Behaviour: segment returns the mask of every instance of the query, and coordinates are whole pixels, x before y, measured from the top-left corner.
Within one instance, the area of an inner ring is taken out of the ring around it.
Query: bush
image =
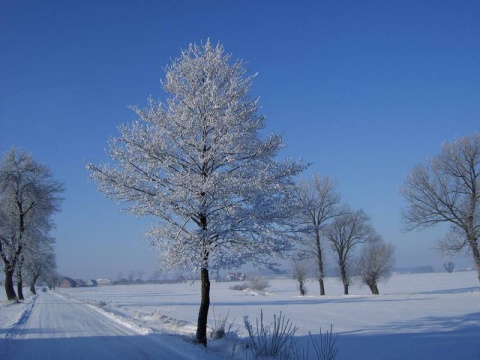
[[[288,319],[286,320],[284,315],[280,312],[279,316],[274,315],[274,319],[273,324],[265,325],[263,321],[263,312],[261,309],[260,323],[257,318],[255,329],[249,320],[248,316],[244,316],[244,324],[249,336],[248,348],[251,352],[254,359],[261,357],[270,357],[284,360],[297,358],[298,349],[294,335],[299,328],[293,325]]]
[[[248,287],[247,283],[243,282],[245,283],[240,284],[236,284],[230,287],[230,289],[240,291],[246,290]]]
[[[104,308],[110,305],[111,302],[109,301],[103,300],[99,300],[98,303],[97,303],[100,308]]]
[[[268,280],[263,277],[259,275],[249,275],[247,283],[247,287],[253,290],[262,291],[271,286],[268,281]]]

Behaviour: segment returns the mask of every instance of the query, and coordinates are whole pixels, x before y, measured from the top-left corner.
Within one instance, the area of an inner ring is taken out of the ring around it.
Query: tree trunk
[[[321,279],[319,279],[320,292],[320,296],[324,296],[325,294],[325,290],[323,278]]]
[[[346,265],[343,263],[341,263],[340,266],[340,271],[342,282],[344,286],[344,295],[348,295],[349,282],[348,281]]]
[[[376,283],[373,283],[368,285],[373,295],[379,295],[379,291]]]
[[[21,280],[17,280],[17,288],[18,300],[24,300],[23,289],[23,281]]]
[[[207,328],[208,314],[210,302],[210,285],[209,274],[208,269],[202,267],[201,272],[201,301],[198,318],[196,337],[198,343],[202,344],[207,347]]]
[[[477,269],[477,276],[480,283],[480,253],[478,248],[477,239],[473,237],[471,237],[468,241],[470,245],[471,248],[474,261],[475,264]]]
[[[37,280],[40,275],[40,272],[37,273],[33,272],[32,280],[30,286],[30,292],[31,290],[32,294],[36,294],[36,292],[35,285]]]
[[[17,296],[14,289],[13,281],[13,277],[14,271],[12,270],[5,270],[5,279],[4,283],[6,294],[8,300],[18,300]]]
[[[320,290],[320,296],[324,296],[325,295],[324,278],[324,269],[322,251],[319,231],[317,228],[315,231],[315,238],[317,250],[318,273],[318,277]]]
[[[18,262],[17,265],[17,276],[16,274],[17,282],[17,292],[18,300],[24,300],[23,289],[23,281],[22,270],[23,258],[22,261]]]
[[[299,282],[299,287],[300,295],[303,296],[305,295],[305,292],[304,281],[302,280],[297,281]]]

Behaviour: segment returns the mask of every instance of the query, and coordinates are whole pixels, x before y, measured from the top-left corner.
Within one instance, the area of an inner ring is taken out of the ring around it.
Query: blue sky
[[[156,265],[156,253],[141,239],[150,222],[122,214],[114,203],[104,198],[89,181],[85,166],[86,162],[101,163],[108,160],[105,154],[108,139],[117,134],[116,126],[136,119],[128,104],[145,105],[147,97],[165,99],[160,83],[166,66],[190,43],[210,39],[215,43],[221,42],[234,59],[244,59],[249,74],[258,73],[250,95],[260,97],[261,113],[267,115],[267,130],[283,134],[288,145],[282,155],[300,158],[312,163],[304,178],[315,172],[337,179],[344,200],[355,208],[363,208],[380,234],[397,248],[397,266],[436,265],[439,269],[443,261],[429,249],[442,230],[402,233],[400,213],[404,204],[398,190],[405,176],[414,165],[437,153],[442,142],[479,130],[480,95],[480,4],[477,0],[465,1],[382,1],[225,1],[29,1],[0,0],[0,153],[4,153],[12,146],[20,147],[51,168],[57,178],[66,183],[64,210],[55,217],[59,272],[70,276],[87,278],[112,277],[134,270],[143,270],[148,278]]]

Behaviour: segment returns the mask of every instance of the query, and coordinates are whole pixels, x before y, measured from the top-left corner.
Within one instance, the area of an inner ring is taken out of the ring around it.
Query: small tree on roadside
[[[480,250],[479,246],[480,232],[480,132],[476,132],[474,135],[457,138],[451,143],[444,143],[439,154],[429,159],[425,165],[418,165],[414,167],[406,179],[401,191],[408,205],[403,214],[408,230],[430,227],[441,224],[446,224],[450,226],[450,231],[439,244],[439,249],[443,252],[449,254],[455,254],[467,249],[476,266],[479,282],[480,280]]]
[[[265,125],[265,118],[257,114],[258,102],[248,96],[253,78],[247,77],[241,61],[231,63],[231,55],[226,55],[221,45],[214,46],[208,41],[201,45],[191,44],[166,70],[166,80],[161,84],[169,95],[166,105],[150,100],[147,109],[133,108],[139,119],[132,124],[119,127],[120,135],[110,141],[110,156],[115,164],[102,166],[87,165],[92,176],[106,196],[122,203],[135,216],[152,216],[162,222],[148,234],[152,242],[161,251],[163,266],[168,269],[189,269],[199,271],[201,280],[201,296],[196,337],[198,342],[206,345],[208,312],[210,303],[210,272],[223,268],[237,267],[249,261],[268,267],[276,265],[274,260],[293,247],[282,226],[291,218],[291,196],[294,185],[294,177],[306,167],[289,159],[281,162],[274,160],[284,145],[281,136],[273,134],[264,139],[259,136]]]
[[[381,237],[377,235],[364,245],[358,257],[356,264],[356,269],[362,283],[368,285],[373,295],[379,295],[378,284],[379,282],[386,281],[391,276],[391,272],[394,262],[394,250],[393,245],[385,243]]]
[[[61,279],[65,278],[57,272],[56,269],[50,268],[48,268],[41,276],[41,280],[42,280],[46,283],[47,287],[51,290],[55,290],[56,287],[59,286]]]
[[[325,230],[326,237],[329,241],[336,258],[340,273],[340,277],[344,286],[344,294],[348,295],[349,286],[351,282],[351,273],[353,269],[353,250],[359,245],[371,240],[375,233],[374,229],[370,226],[368,217],[363,210],[353,211],[345,207],[341,215],[337,216]]]
[[[54,239],[46,237],[38,240],[33,247],[29,247],[25,252],[25,260],[24,273],[29,285],[30,291],[34,294],[36,294],[35,286],[40,277],[44,278],[49,274],[56,271],[57,266],[56,259],[56,255],[54,249]]]

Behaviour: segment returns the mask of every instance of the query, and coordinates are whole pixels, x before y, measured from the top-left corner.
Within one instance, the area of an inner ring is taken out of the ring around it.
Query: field
[[[247,315],[254,324],[262,309],[266,323],[273,321],[273,315],[282,312],[298,329],[296,336],[301,344],[307,345],[310,331],[318,341],[320,328],[323,332],[333,326],[333,332],[338,335],[337,345],[339,352],[337,359],[480,359],[480,289],[475,271],[464,272],[417,274],[396,274],[386,283],[379,286],[381,296],[370,295],[367,287],[352,286],[348,296],[341,295],[343,286],[335,279],[328,278],[326,284],[327,296],[318,297],[318,284],[312,280],[307,283],[309,295],[300,297],[294,280],[287,278],[269,279],[270,286],[265,292],[241,291],[230,289],[234,282],[212,282],[211,301],[211,325],[214,321],[213,314],[218,320],[227,316],[234,329],[241,330],[240,339],[210,340],[210,349],[228,358],[246,359],[240,345],[234,351],[233,344],[242,344],[242,339],[247,335],[242,318]],[[92,288],[56,289],[58,294],[101,308],[112,318],[146,334],[158,333],[194,335],[200,297],[200,285],[198,281],[179,284],[112,286]],[[18,310],[3,300],[0,309],[0,320],[13,322],[12,309]]]

